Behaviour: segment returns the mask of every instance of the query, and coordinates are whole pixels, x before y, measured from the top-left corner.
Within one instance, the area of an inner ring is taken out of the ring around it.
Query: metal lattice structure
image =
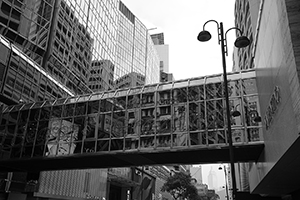
[[[163,152],[193,149],[227,147],[226,118],[222,75],[209,76],[132,88],[58,99],[54,101],[47,101],[15,105],[7,108],[1,114],[0,136],[1,146],[1,161],[11,161],[28,159],[51,158],[65,158],[76,155],[88,156],[92,154],[97,155],[122,153],[129,154],[133,152]],[[228,74],[229,101],[232,112],[239,111],[240,115],[231,118],[233,141],[234,145],[247,145],[262,141],[262,123],[254,121],[255,117],[260,116],[258,97],[254,70]]]

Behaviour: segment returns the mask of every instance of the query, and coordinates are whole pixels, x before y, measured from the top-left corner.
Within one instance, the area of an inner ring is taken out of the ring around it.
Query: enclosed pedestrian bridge
[[[35,171],[65,169],[100,168],[149,165],[168,164],[192,164],[229,162],[229,154],[223,86],[223,75],[212,75],[203,77],[118,90],[72,97],[50,101],[21,104],[5,108],[1,113],[0,138],[1,143],[0,171]],[[251,70],[237,73],[228,73],[228,85],[230,102],[232,135],[235,162],[243,162],[256,161],[264,147],[257,89],[255,71]]]

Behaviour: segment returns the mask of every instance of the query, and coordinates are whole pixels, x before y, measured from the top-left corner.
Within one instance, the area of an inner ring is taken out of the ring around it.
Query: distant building
[[[172,73],[168,73],[161,71],[160,72],[160,82],[167,82],[174,81],[175,80],[173,74]]]
[[[164,45],[164,34],[163,33],[159,33],[157,34],[152,34],[151,36],[152,42],[153,40],[154,45]]]
[[[0,105],[6,106],[25,102],[48,101],[50,105],[58,98],[70,98],[77,95],[90,94],[94,92],[116,89],[114,84],[134,86],[154,83],[158,83],[160,78],[159,65],[159,57],[145,25],[119,0],[98,1],[82,0],[18,0],[12,1],[0,0]],[[127,190],[134,186],[137,186],[136,182],[130,180],[136,178],[130,168],[118,170],[113,169],[99,169],[52,171],[37,173],[0,173],[1,179],[6,180],[0,189],[6,199],[36,199],[42,198],[49,199],[108,199],[110,194],[120,200],[121,193],[126,195]],[[105,116],[99,121],[103,124],[97,128],[109,129],[110,117]],[[119,126],[119,121],[113,120],[115,131]],[[129,77],[132,82],[120,81],[123,77]],[[67,127],[69,123],[64,120],[61,124]],[[155,179],[150,176],[152,189]],[[130,181],[124,181],[124,176]],[[29,156],[32,149],[27,151]],[[137,178],[137,182],[143,180]]]
[[[158,53],[160,60],[160,71],[165,71],[163,72],[169,73],[169,45],[164,44],[162,45],[155,45],[155,47]]]
[[[257,19],[257,12],[256,15],[250,14],[250,8],[256,7],[256,12],[258,11],[259,1],[257,0],[250,1],[248,0],[236,0],[235,7],[235,26],[239,28],[242,32],[243,36],[247,36],[250,40],[250,42],[251,42],[249,46],[245,48],[237,48],[234,50],[233,65],[233,71],[237,71],[241,70],[254,68],[254,64],[253,60],[254,58],[253,51],[252,51],[255,44],[254,44],[253,40],[255,32],[255,27]],[[237,36],[241,36],[239,31],[235,31]]]
[[[119,2],[118,8],[119,10],[118,20],[117,35],[116,58],[115,69],[116,67],[115,73],[119,75],[114,77],[114,81],[120,79],[128,74],[144,76],[139,80],[143,80],[144,84],[159,83],[159,56],[155,48],[152,40],[145,25],[130,11],[122,1],[118,1],[114,0],[115,2]],[[136,86],[137,84],[133,82],[132,86]],[[109,46],[109,43],[106,45]]]
[[[109,60],[101,60],[99,61],[93,61],[90,70],[90,76],[88,81],[88,85],[91,90],[95,92],[100,91],[111,90],[115,89],[113,80],[114,78],[114,73],[115,67],[111,61]]]
[[[195,167],[191,167],[190,170],[191,177],[196,179],[198,183],[203,183],[202,172],[202,168],[200,164],[199,166]]]
[[[216,192],[219,196],[220,198],[220,200],[227,200],[227,195],[226,190],[227,189],[224,188],[220,189],[220,190]]]
[[[114,81],[130,73],[140,74],[144,79],[141,84],[158,83],[160,78],[159,65],[159,57],[145,25],[119,0],[113,0],[103,3],[87,1],[61,0],[38,0],[34,1],[26,0],[17,2],[0,0],[0,35],[9,42],[8,46],[13,49],[14,54],[2,55],[15,57],[24,54],[21,59],[5,59],[6,66],[1,67],[0,88],[0,101],[5,101],[6,104],[15,104],[21,99],[26,102],[31,101],[40,101],[65,97],[59,89],[52,90],[52,80],[68,90],[71,95],[85,94],[105,89],[112,89]],[[102,68],[102,74],[97,78],[98,71],[94,68]],[[24,62],[34,65],[34,70],[26,64]],[[104,61],[100,66],[96,66],[100,61]],[[105,62],[109,67],[102,66]],[[25,55],[27,60],[23,61]]]
[[[208,177],[208,183],[209,189],[217,189],[218,187],[218,181],[216,173],[213,169],[212,167],[211,167]]]
[[[144,85],[145,83],[145,76],[144,76],[141,74],[134,72],[130,72],[132,73],[127,74],[120,78],[115,80],[114,85],[116,89],[125,88],[140,86]]]
[[[152,40],[154,44],[154,46],[158,53],[160,60],[160,64],[159,68],[160,72],[160,82],[167,82],[175,80],[172,73],[169,73],[169,45],[165,44],[164,41],[164,34],[162,33],[157,33],[159,34],[155,34],[151,35]]]

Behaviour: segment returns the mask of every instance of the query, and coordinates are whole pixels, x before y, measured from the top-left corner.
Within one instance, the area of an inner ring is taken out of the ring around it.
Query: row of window
[[[6,82],[2,82],[3,92],[3,96],[10,99],[15,102],[19,102],[21,99],[23,102],[39,100],[42,101],[46,99],[46,98],[53,99],[64,97],[68,95],[62,88],[49,79],[28,62],[25,60],[26,56],[21,57],[15,52],[17,51],[12,51],[8,48],[6,48],[7,52],[12,52],[9,54],[3,51],[3,55],[6,56],[4,60],[9,60],[9,62],[4,64],[7,69],[6,75],[4,79]]]

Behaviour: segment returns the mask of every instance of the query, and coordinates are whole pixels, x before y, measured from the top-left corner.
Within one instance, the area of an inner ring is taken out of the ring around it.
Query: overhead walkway
[[[224,95],[223,94],[223,75],[214,75],[209,76],[120,90],[84,95],[49,101],[21,104],[9,107],[2,111],[0,117],[0,171],[35,171],[69,169],[122,167],[133,166],[167,164],[195,164],[229,162],[229,155]],[[262,129],[256,84],[255,70],[228,74],[228,84],[232,116],[231,120],[235,162],[248,162],[257,160],[264,146],[262,135]]]

